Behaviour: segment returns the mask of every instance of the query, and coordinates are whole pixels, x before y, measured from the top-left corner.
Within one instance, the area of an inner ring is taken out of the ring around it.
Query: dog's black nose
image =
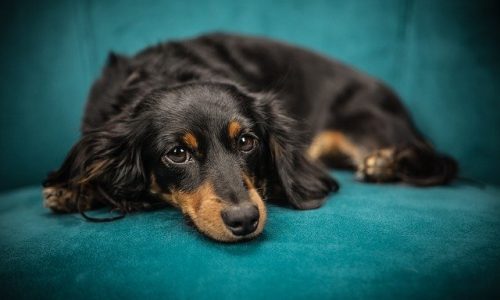
[[[244,204],[236,205],[232,206],[222,211],[221,215],[223,220],[225,224],[231,231],[234,235],[241,236],[249,234],[255,231],[258,225],[259,219],[259,212],[256,206],[250,203],[242,203]]]

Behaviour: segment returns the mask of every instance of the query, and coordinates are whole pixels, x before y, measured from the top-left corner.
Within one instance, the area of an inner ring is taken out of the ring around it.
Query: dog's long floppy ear
[[[266,136],[266,147],[269,154],[270,164],[272,168],[270,171],[274,179],[274,185],[278,184],[278,194],[285,197],[291,205],[299,209],[312,209],[320,207],[324,202],[329,193],[338,190],[338,184],[327,172],[324,168],[309,159],[306,155],[306,145],[301,139],[301,134],[299,134],[296,122],[285,114],[277,102],[271,95],[266,96],[262,96],[257,100],[255,109],[260,117],[260,122],[264,128],[263,130]]]
[[[121,204],[138,198],[147,189],[148,181],[141,155],[142,136],[140,122],[132,121],[127,118],[117,118],[107,123],[101,128],[85,133],[77,143],[72,148],[59,170],[51,173],[43,183],[44,187],[57,187],[65,189],[76,195],[82,192],[88,196],[96,199],[86,199],[86,200],[122,208]]]

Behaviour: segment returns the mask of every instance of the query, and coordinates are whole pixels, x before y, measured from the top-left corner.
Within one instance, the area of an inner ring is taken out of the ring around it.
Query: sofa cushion
[[[432,297],[500,294],[500,189],[492,186],[481,188],[458,182],[450,186],[421,189],[399,185],[372,185],[355,182],[350,173],[336,173],[343,187],[322,208],[310,211],[298,211],[269,204],[269,220],[263,235],[254,241],[236,244],[225,244],[212,242],[187,225],[180,212],[172,208],[158,211],[132,214],[121,220],[109,223],[92,223],[84,221],[78,214],[54,215],[42,207],[40,187],[36,186],[1,194],[0,199],[0,279],[3,293],[10,297],[49,298],[167,298],[246,299],[286,297],[290,298],[375,297]]]

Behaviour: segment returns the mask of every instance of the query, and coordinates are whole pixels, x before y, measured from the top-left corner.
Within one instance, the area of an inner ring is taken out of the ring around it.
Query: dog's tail
[[[397,175],[401,181],[414,185],[421,186],[429,186],[446,184],[457,177],[458,171],[459,170],[457,161],[449,156],[435,152],[433,149],[426,147],[405,147],[397,151],[396,156]]]

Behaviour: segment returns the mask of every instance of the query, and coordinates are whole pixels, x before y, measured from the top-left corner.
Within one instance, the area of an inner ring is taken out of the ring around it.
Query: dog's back
[[[228,82],[239,85],[251,92],[260,92],[273,93],[282,101],[287,103],[283,106],[291,115],[312,125],[321,123],[317,119],[326,119],[325,107],[333,106],[339,95],[351,93],[353,89],[377,89],[379,85],[375,79],[346,66],[339,62],[316,53],[280,42],[264,38],[216,33],[186,40],[172,41],[149,47],[131,58],[111,53],[101,76],[94,84],[89,97],[83,125],[83,133],[99,126],[118,112],[125,106],[135,103],[151,91],[191,82]]]

